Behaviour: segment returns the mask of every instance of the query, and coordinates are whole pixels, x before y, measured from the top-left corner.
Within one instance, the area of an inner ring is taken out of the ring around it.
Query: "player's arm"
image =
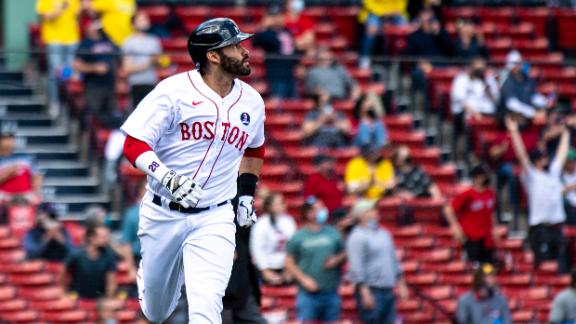
[[[253,205],[256,188],[259,177],[264,160],[265,148],[263,144],[259,147],[255,148],[247,148],[241,161],[237,182],[238,190],[238,196],[237,221],[240,226],[249,226],[256,222],[256,217]]]
[[[178,175],[175,171],[171,170],[163,163],[160,160],[156,154],[148,144],[133,137],[128,134],[124,146],[124,154],[128,161],[145,173],[160,182],[163,186],[167,188],[175,200],[181,205],[186,208],[197,204],[201,197],[203,192],[199,185],[189,178],[184,176]]]

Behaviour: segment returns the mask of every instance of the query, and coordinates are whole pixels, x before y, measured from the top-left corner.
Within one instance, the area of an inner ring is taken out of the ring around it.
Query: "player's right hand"
[[[195,206],[202,197],[203,193],[203,190],[200,185],[188,177],[178,175],[173,171],[171,171],[163,177],[162,184],[168,189],[172,196],[175,201],[185,208],[189,208],[191,206]]]

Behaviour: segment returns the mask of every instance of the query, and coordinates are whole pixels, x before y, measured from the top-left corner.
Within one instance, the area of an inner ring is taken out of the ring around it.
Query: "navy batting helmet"
[[[239,43],[253,36],[253,34],[244,33],[240,31],[237,25],[232,19],[226,18],[215,18],[206,21],[197,26],[190,35],[188,41],[188,51],[194,62],[194,63],[199,64],[205,60],[205,54],[209,51],[225,47],[231,45]]]

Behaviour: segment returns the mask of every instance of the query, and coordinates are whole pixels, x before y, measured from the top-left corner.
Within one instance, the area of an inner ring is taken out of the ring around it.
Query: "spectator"
[[[254,47],[263,49],[266,54],[265,64],[266,78],[269,88],[269,92],[271,96],[279,98],[293,98],[297,97],[296,81],[294,77],[294,69],[299,60],[295,56],[295,45],[293,37],[286,27],[282,8],[276,5],[270,7],[267,15],[263,18],[261,30],[254,35],[252,43]]]
[[[35,227],[29,230],[24,238],[23,245],[26,251],[28,259],[42,259],[47,261],[62,262],[66,260],[73,247],[69,233],[63,225],[58,219],[58,216],[52,206],[45,204],[40,206],[37,216]]]
[[[571,270],[571,280],[570,285],[563,290],[558,293],[553,300],[549,316],[549,323],[553,324],[576,323],[576,269]]]
[[[80,10],[80,0],[38,0],[36,4],[36,12],[40,15],[41,21],[41,35],[42,41],[46,46],[48,69],[47,73],[48,89],[48,94],[50,105],[50,113],[58,112],[59,98],[59,90],[57,76],[62,69],[71,67],[73,61],[76,48],[80,39],[80,33],[78,21],[78,17]]]
[[[422,10],[419,15],[419,28],[408,36],[405,54],[411,57],[420,59],[412,72],[412,89],[423,93],[426,89],[426,75],[431,71],[434,64],[439,65],[443,63],[434,63],[434,59],[445,59],[452,56],[454,47],[452,42],[449,36],[431,10]]]
[[[358,218],[359,222],[352,231],[346,243],[346,251],[349,263],[349,281],[355,285],[355,295],[360,319],[365,323],[374,324],[396,324],[394,288],[397,284],[400,297],[405,301],[408,296],[408,289],[402,275],[401,265],[396,255],[395,247],[390,233],[379,226],[379,214],[375,207],[375,200],[360,200],[355,205],[352,211],[353,215]]]
[[[100,16],[104,32],[108,37],[116,46],[121,47],[125,40],[133,33],[131,20],[136,10],[136,0],[92,0],[88,2],[88,10]]]
[[[552,107],[556,101],[547,98],[537,92],[536,87],[536,83],[529,75],[528,65],[523,64],[521,53],[513,51],[508,54],[506,61],[506,70],[510,72],[506,76],[500,78],[504,80],[501,91],[500,112],[501,117],[507,112],[511,111],[521,114],[527,118],[533,118],[538,110]]]
[[[480,57],[476,57],[470,61],[467,69],[456,76],[452,82],[451,95],[452,104],[451,109],[454,124],[452,142],[455,155],[458,150],[459,139],[463,137],[466,133],[466,120],[469,118],[480,119],[484,116],[491,116],[496,114],[496,107],[499,97],[499,89],[498,84],[495,78],[491,73],[487,72],[486,60]],[[465,136],[467,142],[470,140]]]
[[[86,34],[87,38],[83,39],[79,46],[76,58],[73,64],[75,70],[83,74],[84,86],[84,94],[88,113],[95,116],[106,128],[114,128],[116,122],[120,117],[116,107],[115,84],[116,59],[117,49],[107,38],[102,32],[100,22],[94,21],[89,24]]]
[[[331,214],[343,207],[343,199],[344,195],[343,191],[341,178],[336,174],[336,168],[335,159],[325,154],[319,154],[313,158],[313,163],[316,171],[308,176],[304,184],[303,193],[305,197],[313,196],[323,201]]]
[[[123,60],[122,64],[124,70],[128,75],[128,80],[132,101],[132,107],[135,107],[154,87],[158,80],[157,74],[155,69],[156,63],[162,51],[162,47],[159,38],[147,32],[151,26],[149,16],[143,11],[138,11],[132,21],[133,23],[134,33],[126,39],[122,46]]]
[[[488,153],[492,161],[496,165],[497,183],[497,196],[498,200],[497,207],[497,219],[502,222],[509,221],[512,217],[517,220],[520,206],[520,189],[519,180],[514,168],[517,159],[515,153],[510,144],[510,137],[508,133],[504,132],[497,137],[489,148]],[[520,125],[521,137],[528,152],[537,148],[539,134],[537,130],[530,126],[530,121],[518,114],[514,113],[509,115],[517,119]],[[504,202],[502,190],[505,185],[509,186],[507,196],[512,213],[503,213]]]
[[[80,298],[93,299],[106,297],[110,298],[114,297],[117,287],[115,275],[116,271],[116,259],[109,245],[109,230],[105,226],[97,225],[88,227],[86,233],[86,246],[74,252],[67,261],[65,267],[61,273],[60,281],[65,290],[69,290],[74,293]],[[70,275],[70,282],[69,287],[66,283],[66,275]]]
[[[471,59],[475,57],[482,57],[488,60],[489,56],[489,52],[484,43],[484,38],[479,28],[470,20],[457,20],[457,38],[455,42],[455,56],[462,59]]]
[[[305,0],[287,0],[286,5],[285,22],[287,30],[294,36],[294,41],[297,51],[309,56],[313,55],[316,47],[315,23],[311,18],[304,15],[302,13],[305,8]]]
[[[529,156],[519,134],[517,121],[509,117],[504,120],[511,137],[513,147],[522,168],[521,177],[527,196],[529,210],[528,221],[530,227],[528,237],[529,242],[534,255],[535,268],[539,266],[542,261],[558,259],[559,270],[563,272],[568,271],[565,263],[564,242],[562,224],[566,219],[563,203],[563,185],[561,181],[561,172],[568,153],[570,137],[570,132],[565,128],[562,133],[560,143],[551,164],[547,155],[540,150],[532,151]]]
[[[356,101],[359,97],[361,93],[360,88],[357,83],[350,75],[344,66],[336,62],[330,49],[326,47],[320,47],[317,52],[315,65],[308,71],[305,84],[306,92],[310,95],[320,97],[324,101],[347,99]]]
[[[565,200],[566,224],[569,225],[576,225],[576,150],[570,148],[567,158],[563,171],[562,176],[562,182],[564,186]]]
[[[335,110],[331,103],[319,97],[315,108],[307,114],[301,128],[303,139],[305,144],[321,148],[339,148],[347,146],[348,136],[351,135],[351,124],[344,114]]]
[[[392,189],[394,178],[394,168],[392,162],[388,159],[384,158],[382,149],[376,146],[371,146],[367,145],[360,148],[361,155],[350,160],[346,166],[345,177],[346,186],[349,193],[371,199],[377,199],[383,197],[387,190]]]
[[[500,292],[497,286],[495,273],[493,266],[489,265],[485,265],[475,270],[473,275],[472,290],[461,296],[458,301],[456,313],[456,320],[458,324],[477,324],[492,323],[511,324],[512,320],[510,314],[506,297]]]
[[[21,196],[30,203],[38,203],[41,196],[40,191],[42,187],[42,175],[37,168],[35,159],[31,156],[14,153],[16,144],[15,139],[15,125],[10,123],[3,123],[0,127],[0,201],[5,200],[11,200]]]
[[[371,57],[373,53],[374,42],[377,36],[382,30],[384,24],[399,25],[404,25],[407,21],[407,16],[406,9],[408,0],[387,1],[377,0],[364,0],[363,5],[358,18],[359,22],[364,25],[363,30],[363,37],[360,50],[359,68],[369,68],[371,64]]]
[[[496,223],[494,217],[496,197],[494,192],[490,186],[490,171],[484,164],[480,164],[473,167],[471,171],[472,185],[470,188],[454,197],[451,204],[447,205],[444,214],[455,239],[464,246],[468,260],[473,263],[494,263],[494,244],[498,239],[494,227]]]
[[[334,322],[340,318],[340,298],[338,294],[338,289],[341,278],[341,265],[345,259],[344,244],[337,229],[326,224],[328,217],[328,211],[320,200],[309,197],[302,207],[302,217],[304,225],[289,241],[287,246],[286,269],[295,279],[299,287],[296,302],[297,320],[307,322],[313,321]]]
[[[382,148],[389,143],[388,131],[382,119],[384,112],[380,99],[375,93],[368,93],[360,98],[356,103],[354,110],[354,116],[357,123],[356,134],[353,141],[357,147],[370,146]]]
[[[442,194],[437,186],[421,167],[417,165],[413,162],[409,148],[405,146],[398,147],[394,161],[395,179],[395,185],[391,191],[393,195],[408,200],[415,198],[430,197],[436,199],[442,198]]]
[[[286,214],[286,208],[281,194],[272,192],[264,199],[262,209],[263,214],[252,228],[250,236],[250,250],[255,264],[258,269],[263,280],[266,284],[278,285],[287,283],[291,281],[289,274],[285,271],[286,245],[288,241],[296,231],[297,226],[292,216]]]

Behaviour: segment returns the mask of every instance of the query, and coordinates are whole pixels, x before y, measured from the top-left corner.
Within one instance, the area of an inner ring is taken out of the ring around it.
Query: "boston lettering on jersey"
[[[184,123],[180,123],[181,137],[182,141],[195,140],[211,140],[215,137],[214,130],[214,121],[206,121],[202,122],[196,121],[190,124]],[[244,150],[244,146],[248,143],[249,134],[235,126],[231,126],[230,122],[222,122],[221,125],[224,130],[221,141],[225,141],[240,151]]]

